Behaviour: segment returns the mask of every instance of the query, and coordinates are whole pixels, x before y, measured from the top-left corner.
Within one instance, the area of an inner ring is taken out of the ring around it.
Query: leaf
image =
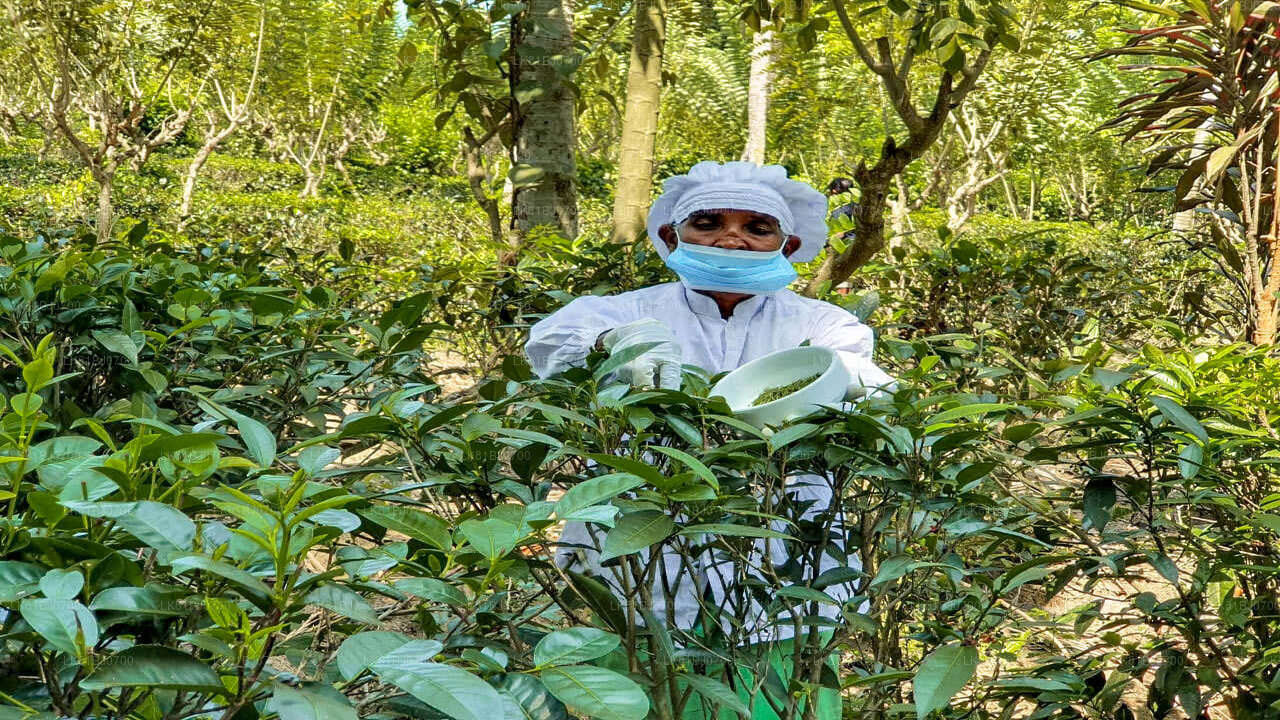
[[[534,648],[533,657],[536,666],[567,665],[582,663],[604,656],[620,645],[620,640],[617,635],[593,628],[582,627],[552,632],[542,638]]]
[[[1087,483],[1084,489],[1083,506],[1083,513],[1090,526],[1096,529],[1101,533],[1110,519],[1117,497],[1117,492],[1114,484],[1109,478],[1095,478]]]
[[[423,578],[412,577],[398,580],[394,583],[396,588],[402,591],[425,599],[444,604],[460,607],[466,607],[469,602],[467,596],[462,590],[447,582],[436,578]]]
[[[273,465],[276,454],[276,440],[265,424],[244,414],[203,398],[198,398],[197,402],[204,411],[215,417],[230,419],[235,424],[241,439],[250,457],[259,467],[265,468]]]
[[[927,425],[932,426],[963,418],[973,417],[1008,410],[1015,406],[1005,403],[976,403],[952,408],[939,412],[928,420]]]
[[[1184,445],[1179,454],[1179,469],[1181,474],[1185,479],[1190,480],[1198,475],[1203,465],[1204,460],[1202,447],[1199,444],[1189,443]]]
[[[82,690],[93,692],[122,687],[137,687],[172,690],[191,690],[204,693],[226,694],[226,690],[216,672],[206,664],[187,654],[174,649],[157,645],[135,645],[111,656],[98,665],[92,673],[79,683]]]
[[[819,425],[808,423],[801,423],[786,427],[776,433],[769,438],[769,445],[772,450],[778,450],[793,442],[809,436],[821,428]]]
[[[212,573],[229,581],[243,592],[245,597],[261,609],[267,610],[271,607],[271,590],[258,578],[246,571],[222,561],[198,554],[187,554],[170,557],[171,570],[175,576],[193,570],[198,570]]]
[[[692,470],[718,493],[720,488],[718,480],[706,465],[696,458],[686,452],[672,447],[650,445],[648,449],[668,456],[681,462]]]
[[[661,511],[640,511],[623,515],[606,535],[600,557],[601,561],[633,553],[648,547],[670,536],[675,526],[671,518]]]
[[[1163,577],[1171,583],[1177,584],[1179,576],[1179,570],[1175,563],[1166,555],[1154,552],[1148,552],[1148,558],[1150,563],[1159,573]]]
[[[515,707],[508,706],[519,714],[508,714],[507,720],[568,720],[568,715],[563,704],[548,692],[539,680],[529,675],[514,673],[510,673],[501,676],[494,684],[503,696],[510,699]]]
[[[20,613],[25,621],[55,649],[73,655],[78,653],[77,637],[82,636],[85,647],[91,647],[97,643],[99,635],[97,623],[91,611],[79,602],[65,599],[27,598],[20,603]]]
[[[380,658],[412,641],[410,637],[399,632],[379,631],[364,631],[348,637],[341,645],[336,655],[337,666],[343,678],[352,680]],[[435,645],[422,648],[422,657],[431,657],[442,651],[444,646],[434,640]]]
[[[581,509],[611,500],[621,494],[644,484],[644,479],[629,473],[612,473],[595,477],[574,485],[567,490],[555,504],[555,514],[562,518]]]
[[[649,713],[649,702],[643,690],[628,677],[604,668],[580,665],[548,668],[540,672],[540,678],[551,693],[571,708],[582,714],[603,720],[642,720]]]
[[[341,585],[333,584],[322,584],[310,592],[303,600],[306,604],[319,606],[332,611],[338,614],[365,624],[374,625],[380,622],[377,614],[367,600],[354,591]]]
[[[1208,434],[1199,421],[1174,400],[1162,396],[1154,395],[1149,398],[1153,405],[1157,407],[1164,416],[1180,428],[1196,437],[1203,444],[1208,444]]]
[[[398,506],[376,506],[356,511],[364,518],[388,530],[398,532],[442,550],[449,550],[452,546],[448,525],[441,519],[433,515],[409,508]]]
[[[179,510],[169,505],[151,501],[138,501],[130,511],[116,518],[117,525],[148,546],[163,550],[176,550],[183,551],[192,549],[196,531],[196,527],[193,521]]]
[[[505,704],[496,690],[477,676],[456,667],[424,659],[423,644],[436,641],[418,640],[406,644],[375,661],[371,667],[382,680],[398,687],[429,706],[457,720],[503,720]]]
[[[107,350],[123,356],[136,365],[138,361],[139,348],[130,335],[116,329],[107,329],[103,330],[93,330],[90,335]]]
[[[621,367],[661,344],[661,342],[648,342],[629,346],[621,349],[611,355],[595,369],[592,376],[594,380],[598,382]]]
[[[481,412],[475,412],[468,416],[463,422],[460,429],[460,433],[464,440],[471,442],[482,435],[502,429],[502,423],[491,416]]]
[[[1217,184],[1227,167],[1235,158],[1239,149],[1235,143],[1217,148],[1210,154],[1205,171],[1205,182],[1210,185]]]
[[[953,643],[938,648],[925,658],[917,670],[913,680],[913,694],[918,718],[923,719],[933,711],[947,706],[954,695],[967,684],[974,674],[979,660],[976,647]]]
[[[38,589],[38,582],[46,571],[39,566],[27,563],[14,561],[0,561],[0,602],[13,602],[27,595],[34,594]]]
[[[314,476],[323,471],[325,467],[337,460],[341,457],[341,451],[336,448],[332,448],[319,445],[315,445],[303,449],[298,455],[298,467],[309,475]]]
[[[725,708],[747,719],[751,718],[751,711],[737,694],[723,683],[709,676],[685,673],[679,673],[678,677],[696,692],[713,705]]]
[[[357,714],[347,697],[329,684],[313,682],[302,683],[296,688],[276,681],[273,685],[273,693],[267,704],[267,710],[277,713],[279,720],[357,720]]]
[[[65,600],[74,600],[84,586],[84,577],[79,570],[69,570],[53,569],[44,574],[39,581],[39,588],[46,598]]]
[[[679,535],[693,535],[703,533],[714,535],[726,536],[762,538],[784,540],[796,540],[792,536],[767,528],[755,526],[720,523],[712,523],[687,526],[680,530]]]
[[[503,520],[489,518],[484,520],[468,520],[460,524],[459,531],[472,546],[492,562],[501,558],[514,549],[522,535],[519,527]]]
[[[1096,367],[1092,372],[1093,381],[1101,387],[1104,392],[1109,392],[1116,387],[1134,376],[1131,371],[1118,371],[1100,367]]]
[[[889,558],[882,562],[875,576],[869,585],[872,587],[899,579],[914,570],[929,564],[905,555],[898,555]]]
[[[120,586],[104,589],[95,596],[88,607],[95,611],[112,611],[151,616],[176,616],[188,614],[178,602],[183,593],[169,590],[162,591],[152,586],[143,587]]]
[[[48,355],[41,355],[22,367],[22,376],[28,392],[35,392],[43,388],[53,377],[53,365]]]

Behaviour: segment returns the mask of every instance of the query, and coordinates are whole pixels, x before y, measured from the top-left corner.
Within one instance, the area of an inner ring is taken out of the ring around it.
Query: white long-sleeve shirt
[[[832,304],[800,296],[788,290],[750,297],[737,305],[729,318],[722,318],[716,301],[675,281],[616,295],[579,297],[533,326],[525,349],[535,373],[544,378],[582,364],[602,332],[642,319],[658,319],[670,328],[682,352],[682,362],[700,367],[712,374],[733,369],[772,352],[799,346],[804,342],[836,351],[856,381],[869,388],[892,387],[893,379],[872,362],[873,331],[852,314]],[[725,608],[732,593],[729,569],[710,555],[695,559],[695,568],[682,567],[679,554],[669,550],[662,553],[667,584],[674,589],[673,625],[688,630],[696,621],[703,592],[708,592],[712,602],[757,629],[750,633],[751,641],[791,637],[791,627],[785,623],[765,630],[758,606]],[[595,575],[621,596],[622,583],[616,568],[602,567],[598,559],[606,528],[590,528],[584,523],[570,522],[561,536],[560,561]],[[804,516],[811,517],[829,506],[832,498],[829,480],[816,474],[789,478],[788,494],[813,503]],[[780,565],[786,558],[780,542],[757,541],[758,557]],[[665,618],[662,587],[653,587],[650,592],[657,617]],[[854,595],[853,584],[828,588],[825,592],[842,601]],[[839,609],[828,605],[820,608],[819,614],[834,618]],[[819,572],[841,564],[824,556]],[[861,567],[854,552],[844,564]],[[842,521],[832,529],[843,532]],[[643,562],[651,561],[646,551]]]
[[[582,363],[602,332],[642,319],[659,319],[670,328],[682,351],[684,363],[696,365],[713,374],[733,369],[772,352],[800,346],[803,342],[836,350],[855,380],[867,387],[882,387],[894,381],[870,359],[874,342],[872,330],[847,311],[829,303],[800,296],[789,290],[751,297],[738,304],[729,318],[723,319],[715,301],[674,281],[616,295],[579,297],[533,326],[525,349],[535,373],[545,378]]]

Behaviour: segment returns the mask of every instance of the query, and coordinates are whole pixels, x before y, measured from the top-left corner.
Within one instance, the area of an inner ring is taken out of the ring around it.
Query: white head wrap
[[[723,162],[704,161],[693,166],[687,174],[668,178],[663,185],[663,193],[653,204],[649,213],[647,227],[649,238],[658,255],[664,259],[670,252],[658,233],[661,226],[681,222],[697,210],[733,209],[764,213],[777,219],[784,236],[795,235],[800,239],[800,247],[789,257],[794,263],[813,260],[825,245],[827,238],[827,199],[821,192],[802,182],[788,179],[785,168],[779,165],[759,165],[749,162]]]

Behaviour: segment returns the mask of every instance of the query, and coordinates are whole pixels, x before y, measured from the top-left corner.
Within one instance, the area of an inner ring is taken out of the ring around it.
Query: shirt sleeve
[[[541,378],[546,378],[583,363],[600,334],[633,320],[625,304],[614,297],[582,296],[535,324],[531,329],[525,352],[535,373]]]
[[[874,344],[874,334],[871,328],[861,322],[853,314],[831,305],[829,310],[821,315],[819,320],[811,330],[809,340],[812,345],[826,347],[836,351],[848,370],[854,384],[867,388],[891,392],[896,388],[896,380],[873,362],[872,355]]]

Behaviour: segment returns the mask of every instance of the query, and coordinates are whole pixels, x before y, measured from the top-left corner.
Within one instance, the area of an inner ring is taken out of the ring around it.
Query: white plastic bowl
[[[813,413],[821,406],[838,403],[843,400],[850,381],[848,370],[835,352],[827,348],[810,346],[782,350],[754,360],[730,372],[711,388],[709,395],[723,397],[737,417],[757,427],[776,426],[788,420]],[[791,394],[768,403],[753,407],[751,403],[765,390],[786,385],[818,373],[822,374],[813,382]]]

